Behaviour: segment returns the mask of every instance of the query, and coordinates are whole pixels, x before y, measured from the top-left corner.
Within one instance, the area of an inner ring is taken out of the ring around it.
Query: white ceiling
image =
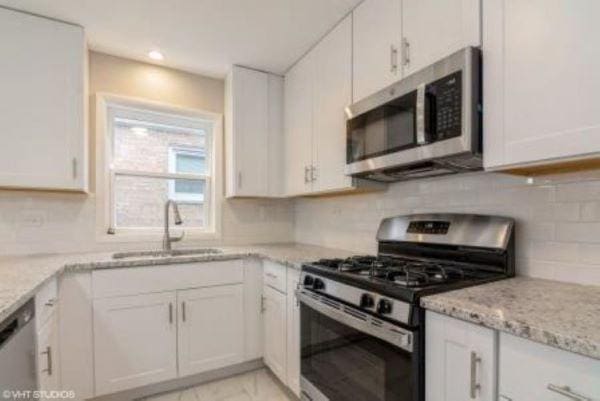
[[[85,27],[90,48],[97,51],[150,62],[147,56],[148,51],[159,48],[166,58],[160,64],[212,76],[223,77],[231,64],[238,64],[277,73],[283,73],[361,0],[0,0],[0,5],[11,7],[79,24]]]

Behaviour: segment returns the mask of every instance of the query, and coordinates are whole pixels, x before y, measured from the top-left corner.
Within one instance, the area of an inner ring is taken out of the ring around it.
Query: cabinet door
[[[177,335],[176,296],[175,292],[166,292],[113,298],[97,299],[93,302],[94,324],[95,387],[97,396],[174,378],[177,374]]]
[[[484,85],[484,163],[486,168],[497,168],[535,163],[548,163],[557,159],[596,155],[600,150],[600,103],[596,100],[600,89],[600,53],[596,39],[600,34],[600,25],[597,17],[600,13],[600,2],[593,0],[551,0],[490,0],[483,3],[483,59],[485,64]]]
[[[38,332],[37,337],[37,368],[38,386],[41,391],[51,391],[60,390],[59,379],[59,368],[58,364],[59,360],[58,339],[58,329],[56,313],[53,313]]]
[[[503,333],[500,333],[499,377],[499,388],[500,400],[527,401],[533,400],[556,401],[566,401],[570,399],[581,399],[600,400],[600,361],[561,350]],[[568,392],[578,394],[581,398],[572,397],[550,390],[549,385],[560,391],[559,387],[569,386]]]
[[[492,330],[432,312],[427,312],[426,317],[426,401],[455,401],[476,400],[487,401],[495,399],[496,389],[496,333]]]
[[[314,101],[313,164],[315,168],[314,175],[313,191],[317,192],[332,191],[349,188],[352,184],[351,178],[345,175],[346,155],[346,118],[344,110],[351,102],[352,72],[352,28],[351,17],[347,17],[330,32],[314,49],[316,62]]]
[[[264,298],[264,339],[265,343],[264,348],[264,359],[266,364],[271,370],[283,383],[287,383],[286,372],[286,365],[287,361],[286,348],[287,339],[286,334],[287,323],[286,314],[286,295],[279,292],[265,285],[263,294]]]
[[[404,56],[403,61],[403,72],[405,76],[425,67],[467,46],[480,46],[480,0],[402,0],[402,20]]]
[[[297,298],[295,292],[298,287],[300,276],[300,271],[294,268],[288,268],[287,281],[287,383],[289,388],[293,391],[296,396],[300,397],[300,306]]]
[[[243,284],[178,291],[179,313],[178,356],[180,377],[211,370],[242,362],[244,349]]]
[[[87,190],[87,145],[84,115],[84,93],[85,81],[84,74],[86,51],[83,31],[81,27],[10,10],[0,8],[0,44],[1,59],[0,68],[0,121],[2,145],[0,149],[0,187],[13,187],[76,190]]]
[[[284,80],[282,76],[272,74],[268,74],[268,89],[269,93],[268,116],[269,121],[268,134],[268,195],[272,197],[281,197],[284,193],[284,128],[283,122],[284,104]]]
[[[309,178],[310,169],[312,162],[313,103],[315,64],[314,52],[309,52],[286,74],[284,85],[285,166],[286,195],[299,195],[311,192],[312,184]]]
[[[234,65],[227,79],[227,109],[226,114],[228,118],[226,124],[228,177],[227,196],[268,196],[268,154],[269,148],[268,139],[269,135],[268,74],[258,71]]]
[[[401,5],[401,0],[364,0],[353,12],[353,103],[382,89],[401,78],[400,58],[399,54],[402,30]]]

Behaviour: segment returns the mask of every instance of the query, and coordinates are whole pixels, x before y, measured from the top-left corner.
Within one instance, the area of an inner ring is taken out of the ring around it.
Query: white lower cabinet
[[[178,291],[177,296],[179,317],[178,346],[179,375],[184,376],[220,368],[242,362],[244,357],[244,325],[243,284],[222,286]]]
[[[295,292],[298,286],[300,278],[300,271],[293,268],[288,268],[287,277],[287,385],[293,391],[296,396],[300,397],[300,306]]]
[[[426,376],[426,401],[462,401],[471,400],[490,401],[495,400],[497,377],[496,366],[497,362],[496,353],[496,332],[492,330],[456,319],[428,311],[426,315],[426,359],[425,364]]]
[[[38,389],[45,392],[60,390],[59,372],[60,372],[59,364],[58,327],[56,313],[54,313],[44,324],[38,331],[37,336],[37,355],[36,360],[38,383]],[[44,396],[42,399],[46,399]]]
[[[177,376],[177,318],[176,313],[177,297],[175,292],[165,292],[100,299],[96,299],[93,304],[94,318],[94,342],[96,395],[106,394],[174,378]]]
[[[265,363],[278,378],[281,382],[286,383],[287,351],[287,301],[286,294],[280,292],[269,286],[265,286],[263,294],[264,322],[264,359]]]
[[[529,401],[533,400],[556,401],[579,400],[600,400],[600,361],[513,336],[509,334],[500,333],[499,390],[499,401]]]

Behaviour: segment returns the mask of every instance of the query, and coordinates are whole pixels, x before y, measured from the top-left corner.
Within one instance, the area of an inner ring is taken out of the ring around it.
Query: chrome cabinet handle
[[[309,183],[309,174],[311,170],[309,166],[305,166],[304,171],[304,180],[305,184]]]
[[[261,295],[261,313],[264,313],[266,310],[265,300],[265,296],[263,295]]]
[[[398,60],[397,62],[398,56],[398,50],[395,45],[390,45],[390,72],[395,74],[398,70]]]
[[[266,276],[270,278],[277,278],[277,276],[275,274],[271,273],[266,273]]]
[[[50,376],[51,376],[53,371],[52,362],[52,351],[50,346],[47,346],[45,351],[40,354],[48,356],[47,357],[47,365],[46,369],[43,369],[42,372],[46,372]]]
[[[472,351],[471,353],[470,370],[470,399],[476,399],[477,395],[477,391],[481,389],[481,385],[477,381],[477,365],[481,362],[481,358],[477,356],[476,352]]]
[[[172,324],[173,322],[173,304],[171,303],[169,303],[169,323]]]
[[[316,181],[318,176],[317,175],[317,168],[315,166],[311,166],[310,171],[310,181],[312,182]]]
[[[405,38],[402,38],[402,42],[403,58],[402,64],[407,67],[410,63],[410,45],[409,41]]]
[[[45,306],[52,307],[54,306],[57,300],[55,299],[57,298],[52,298],[48,300],[45,304]]]
[[[182,303],[182,321],[185,322],[186,320],[186,305],[185,301],[183,302]]]
[[[551,383],[547,385],[547,389],[553,392],[557,393],[566,397],[572,400],[579,401],[594,401],[590,398],[574,392],[572,390],[569,385],[561,386],[555,385]]]
[[[72,161],[72,167],[73,179],[76,179],[78,175],[78,163],[77,158],[73,158]]]

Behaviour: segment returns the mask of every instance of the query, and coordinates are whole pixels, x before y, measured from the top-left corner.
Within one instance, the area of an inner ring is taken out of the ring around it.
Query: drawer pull
[[[43,369],[42,372],[44,372],[48,374],[48,376],[51,376],[53,371],[52,362],[52,351],[50,346],[48,346],[45,351],[40,354],[48,356],[47,357],[47,365],[46,369]]]
[[[471,352],[470,371],[470,399],[477,399],[477,392],[481,389],[481,385],[477,381],[477,365],[481,362],[481,358],[477,356],[476,352]]]
[[[52,298],[48,300],[45,304],[45,305],[49,307],[53,307],[54,306],[56,302],[56,298]]]
[[[592,399],[577,393],[573,392],[571,388],[567,385],[563,386],[559,386],[552,384],[548,384],[547,389],[551,391],[555,392],[568,398],[572,400],[579,401],[593,401]]]

